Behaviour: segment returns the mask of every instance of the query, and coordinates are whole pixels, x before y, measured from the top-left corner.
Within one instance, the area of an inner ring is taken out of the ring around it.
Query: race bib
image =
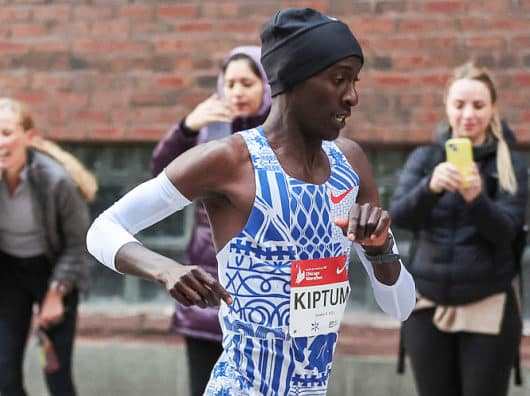
[[[314,336],[338,331],[350,291],[348,276],[346,255],[330,258],[307,260],[295,260],[291,264],[290,320],[289,334],[294,337]]]

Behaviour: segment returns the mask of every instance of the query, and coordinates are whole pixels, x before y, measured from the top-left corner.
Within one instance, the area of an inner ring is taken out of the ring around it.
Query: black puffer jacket
[[[449,137],[449,131],[445,131],[435,145],[419,147],[411,153],[401,174],[390,207],[393,224],[416,232],[416,244],[414,257],[408,268],[414,276],[418,292],[422,295],[440,305],[458,305],[478,300],[495,293],[508,290],[516,272],[512,246],[516,233],[524,225],[527,199],[527,168],[523,156],[512,151],[512,161],[519,189],[514,196],[500,189],[496,165],[496,140],[473,149],[474,158],[478,165],[483,179],[483,193],[474,201],[468,205],[460,194],[447,192],[435,195],[428,188],[433,168],[445,159],[444,143]],[[511,132],[506,126],[503,131],[509,142]]]

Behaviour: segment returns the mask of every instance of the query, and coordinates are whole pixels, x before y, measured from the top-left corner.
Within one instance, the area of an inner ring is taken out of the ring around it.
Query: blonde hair
[[[54,159],[62,165],[75,182],[86,201],[90,202],[94,200],[98,188],[97,179],[91,172],[87,170],[81,162],[71,154],[64,150],[56,144],[42,137],[34,136],[30,143],[30,147],[36,149]],[[7,98],[0,98],[0,111],[4,110],[12,113],[17,117],[17,121],[22,127],[25,132],[34,128],[34,122],[26,106],[22,103],[13,99]]]
[[[510,150],[505,140],[502,129],[498,108],[494,105],[493,110],[493,115],[487,130],[498,142],[497,149],[497,170],[499,177],[500,187],[512,194],[516,193],[518,187],[512,164]],[[480,81],[487,87],[490,93],[492,104],[495,105],[497,101],[497,92],[491,75],[487,69],[479,67],[472,62],[469,62],[456,68],[453,73],[446,86],[445,99],[446,99],[451,85],[456,81],[462,79],[468,79]]]
[[[34,128],[34,122],[26,106],[22,103],[16,100],[9,98],[3,97],[5,98],[0,98],[0,111],[4,110],[12,112],[18,119],[17,123],[18,122],[22,127],[25,132],[30,130]]]

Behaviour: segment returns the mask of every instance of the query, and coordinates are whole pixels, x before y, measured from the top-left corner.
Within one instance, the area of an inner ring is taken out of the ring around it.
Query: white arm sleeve
[[[160,221],[175,212],[192,203],[178,191],[163,171],[157,177],[137,186],[97,217],[89,229],[86,238],[88,251],[103,264],[117,272],[115,265],[115,257],[119,249],[128,242],[140,242],[132,235]]]
[[[396,282],[392,285],[386,285],[378,281],[375,276],[373,267],[371,263],[366,257],[363,248],[357,243],[353,243],[354,248],[366,271],[369,277],[375,298],[378,304],[383,311],[392,317],[401,321],[406,320],[409,316],[414,308],[416,303],[415,283],[411,275],[406,269],[400,261],[400,273]],[[393,248],[393,253],[399,254],[398,248],[395,242]]]

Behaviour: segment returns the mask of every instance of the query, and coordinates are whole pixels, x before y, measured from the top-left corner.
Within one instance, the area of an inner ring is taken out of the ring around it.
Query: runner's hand
[[[360,205],[354,202],[350,210],[348,219],[342,218],[335,220],[335,224],[341,228],[343,232],[350,240],[355,241],[364,246],[384,246],[386,242],[391,221],[389,213],[386,210],[368,203]]]
[[[218,306],[221,298],[228,304],[232,304],[232,299],[228,292],[221,286],[219,282],[208,273],[202,269],[196,266],[180,266],[174,270],[169,271],[162,275],[162,282],[165,286],[169,294],[176,300],[185,306],[197,305],[202,308],[209,306]]]

